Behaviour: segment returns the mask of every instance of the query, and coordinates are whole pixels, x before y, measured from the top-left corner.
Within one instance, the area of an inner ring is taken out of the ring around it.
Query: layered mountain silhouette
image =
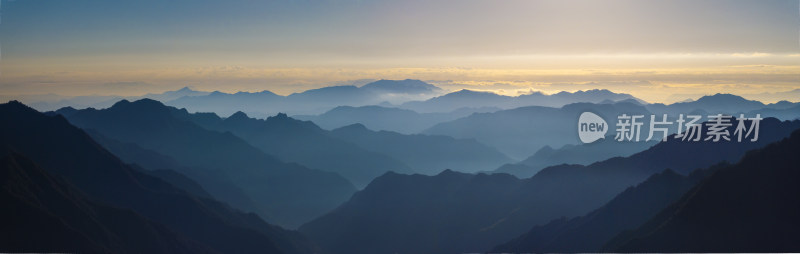
[[[256,211],[260,210],[253,200],[239,187],[227,178],[217,175],[207,173],[201,168],[192,168],[184,166],[168,156],[141,147],[136,144],[123,142],[106,137],[93,130],[86,131],[95,141],[124,162],[136,168],[142,168],[144,173],[158,177],[197,196],[209,196],[219,200],[224,200],[231,204],[236,204],[236,208],[246,211]],[[261,218],[269,219],[262,213]]]
[[[604,244],[623,231],[634,229],[677,200],[691,188],[707,176],[716,171],[722,165],[718,165],[708,169],[698,170],[687,176],[680,175],[669,169],[654,175],[636,186],[627,189],[603,206],[583,216],[570,219],[562,218],[555,220],[543,225],[533,227],[530,231],[509,242],[494,248],[491,252],[533,253],[552,252],[570,253],[581,252],[598,252]]]
[[[239,111],[259,117],[265,117],[282,112],[290,114],[320,114],[338,106],[353,106],[376,105],[384,102],[397,103],[411,100],[426,99],[440,94],[443,92],[440,88],[418,80],[405,79],[407,80],[380,80],[359,87],[350,85],[346,86],[332,86],[309,90],[284,96],[277,95],[268,91],[253,93],[240,92],[233,94],[216,92],[203,96],[189,96],[164,102],[169,105],[189,109],[193,112],[214,112],[220,115],[227,116]]]
[[[689,114],[697,110],[701,110],[707,114],[715,114],[719,113],[737,115],[737,113],[745,113],[764,108],[767,106],[761,102],[747,99],[736,95],[718,93],[714,95],[704,96],[694,101],[686,102],[681,102],[668,105],[660,104],[650,104],[646,106],[651,112],[658,114],[678,115],[679,114]]]
[[[194,90],[188,87],[184,87],[180,89],[157,94],[155,93],[150,93],[140,96],[78,96],[72,97],[54,96],[57,98],[46,100],[34,101],[28,105],[40,111],[48,111],[55,110],[66,107],[81,108],[87,108],[91,107],[96,108],[106,108],[111,106],[118,101],[123,99],[132,100],[137,100],[147,98],[162,101],[169,101],[188,96],[199,96],[208,95],[210,92],[198,91]]]
[[[578,91],[573,93],[567,92],[562,92],[550,95],[546,95],[539,92],[514,97],[501,95],[489,92],[484,92],[468,90],[465,89],[423,101],[412,101],[401,104],[400,107],[413,110],[420,113],[441,112],[450,112],[462,108],[497,107],[503,109],[509,109],[530,106],[559,107],[569,104],[581,102],[598,103],[609,100],[612,101],[618,101],[630,99],[639,100],[628,94],[620,94],[605,90],[596,90]]]
[[[331,135],[338,138],[352,142],[363,148],[397,158],[411,166],[417,172],[425,174],[435,174],[449,168],[461,172],[475,172],[497,167],[512,160],[508,157],[494,149],[471,139],[456,139],[448,136],[426,135],[419,134],[415,135],[405,135],[388,131],[373,131],[360,124],[354,124],[331,131]]]
[[[268,154],[273,155],[284,161],[295,162],[311,168],[335,172],[345,177],[359,188],[363,188],[373,179],[388,171],[393,171],[403,173],[412,173],[412,169],[403,162],[387,155],[362,148],[352,143],[330,136],[328,131],[321,129],[312,122],[293,119],[284,114],[280,114],[268,118],[264,120],[249,118],[245,113],[239,112],[225,119],[220,118],[215,115],[203,114],[190,114],[184,110],[172,109],[177,118],[185,118],[207,129],[232,133]]]
[[[652,175],[670,169],[683,176],[697,168],[707,168],[723,161],[736,162],[748,151],[781,139],[800,127],[800,121],[782,122],[772,118],[762,120],[759,140],[755,142],[688,142],[671,138],[648,149],[625,158],[619,157],[588,165],[561,165],[546,168],[530,178],[521,180],[507,174],[475,175],[445,171],[435,176],[387,174],[376,179],[363,190],[358,192],[347,202],[333,211],[302,226],[300,230],[332,253],[457,253],[483,251],[522,235],[536,225],[542,225],[556,218],[581,216],[601,207],[629,187],[639,184]]]
[[[754,116],[757,114],[764,116],[776,117],[776,118],[784,120],[791,120],[800,119],[800,103],[787,103],[792,105],[781,104],[775,105],[771,104],[764,108],[751,111],[745,114],[748,116]]]
[[[625,157],[647,149],[660,141],[638,142],[619,142],[615,140],[613,135],[607,137],[588,144],[572,145],[568,144],[556,149],[546,146],[527,158],[517,163],[504,165],[491,172],[496,173],[506,173],[514,175],[521,178],[527,178],[534,175],[544,168],[562,164],[575,164],[586,165],[615,157]]]
[[[798,167],[800,160],[796,154],[800,147],[800,131],[795,131],[790,137],[779,142],[749,153],[737,164],[721,169],[688,192],[681,199],[664,210],[635,230],[621,234],[607,244],[604,249],[626,252],[652,251],[657,252],[795,252],[800,250],[800,244],[797,240],[800,235],[800,230],[797,226],[800,222],[800,205],[797,201],[800,197],[800,188],[797,184],[800,174]]]
[[[465,172],[473,172],[499,166],[510,161],[506,156],[491,148],[472,140],[460,140],[445,136],[417,135],[407,135],[391,132],[376,132],[368,130],[361,125],[354,125],[331,131],[323,130],[312,122],[296,120],[282,113],[263,120],[251,118],[244,113],[238,112],[231,116],[223,119],[213,114],[191,114],[186,111],[170,108],[176,117],[189,120],[207,129],[232,133],[265,152],[285,161],[295,162],[312,168],[335,172],[345,177],[359,188],[363,188],[373,179],[388,171],[400,173],[418,173],[435,174],[446,168],[454,169]]]
[[[61,116],[46,116],[16,101],[0,105],[0,120],[9,124],[0,126],[0,134],[4,198],[17,203],[13,206],[4,206],[4,212],[16,213],[6,217],[10,226],[19,226],[17,217],[38,226],[29,230],[51,234],[55,237],[69,235],[74,237],[57,239],[43,239],[54,244],[41,251],[71,252],[81,250],[89,252],[104,252],[108,249],[135,252],[193,252],[207,249],[213,252],[236,253],[311,253],[319,250],[297,233],[267,224],[254,214],[245,214],[217,201],[192,195],[157,178],[140,172],[128,166],[92,140],[85,132],[73,126]],[[27,248],[37,240],[34,236],[22,242],[10,238],[9,248]],[[12,235],[21,232],[5,231],[3,235]],[[55,180],[46,174],[58,176]],[[68,185],[56,179],[65,179]],[[15,227],[2,228],[9,230]]]
[[[334,129],[357,123],[362,124],[368,128],[374,130],[381,130],[392,131],[405,134],[413,134],[418,133],[439,123],[454,120],[478,112],[483,113],[496,111],[500,109],[494,107],[472,108],[462,108],[446,113],[418,113],[412,110],[389,107],[377,106],[364,106],[358,107],[344,106],[340,106],[319,115],[296,115],[291,117],[303,120],[309,120],[323,128],[328,129]]]
[[[254,147],[240,138],[228,132],[224,133],[205,129],[190,121],[176,117],[174,108],[167,107],[155,100],[144,99],[135,102],[121,101],[110,108],[101,110],[88,109],[62,113],[69,121],[80,128],[93,130],[106,137],[125,143],[133,143],[140,147],[168,156],[184,167],[171,168],[191,177],[217,198],[238,208],[245,209],[251,204],[245,203],[236,196],[231,196],[225,187],[232,183],[243,191],[245,195],[257,205],[258,210],[254,211],[280,225],[288,227],[294,227],[333,208],[351,195],[355,189],[351,183],[337,174],[304,167],[297,164],[284,163]]]
[[[500,151],[516,159],[524,159],[545,146],[558,147],[568,144],[580,144],[576,131],[578,118],[582,112],[594,112],[604,118],[608,124],[608,133],[614,133],[613,124],[617,122],[616,117],[624,113],[630,115],[651,115],[643,106],[630,103],[601,104],[585,103],[574,103],[560,108],[542,107],[538,106],[524,107],[490,113],[478,113],[452,121],[438,124],[424,131],[425,134],[445,135],[460,138],[473,138],[480,142],[496,148]],[[641,130],[646,131],[645,125]]]

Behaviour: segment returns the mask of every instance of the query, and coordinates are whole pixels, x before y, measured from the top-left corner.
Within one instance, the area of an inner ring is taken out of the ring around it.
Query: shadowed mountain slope
[[[355,189],[349,182],[337,174],[308,168],[295,164],[284,163],[254,147],[232,134],[208,130],[186,120],[176,117],[170,108],[156,101],[144,99],[136,102],[121,101],[110,108],[102,110],[87,109],[78,111],[66,116],[69,121],[79,127],[93,130],[109,138],[126,143],[134,143],[140,147],[168,156],[185,167],[171,168],[191,177],[203,176],[195,179],[214,196],[239,208],[246,208],[249,204],[238,203],[236,197],[224,196],[225,192],[217,192],[219,186],[232,183],[241,189],[258,207],[256,212],[280,225],[293,227],[331,209],[350,196]]]
[[[795,131],[790,137],[762,149],[750,152],[737,164],[721,169],[687,193],[679,200],[634,231],[623,233],[608,243],[605,248],[628,252],[650,251],[661,252],[795,252],[800,250],[800,228],[796,227],[800,224],[800,187],[797,183],[800,178],[800,158],[796,153],[800,148],[800,131]]]
[[[128,166],[96,143],[84,132],[78,128],[69,124],[62,116],[46,116],[15,101],[0,105],[0,121],[14,124],[0,126],[0,140],[3,154],[17,153],[30,159],[49,173],[63,177],[93,201],[101,202],[116,207],[132,210],[153,221],[164,225],[171,230],[217,251],[229,253],[267,253],[271,252],[308,253],[316,251],[313,245],[295,232],[289,231],[267,224],[255,215],[242,213],[214,200],[195,197],[157,178],[142,173]]]

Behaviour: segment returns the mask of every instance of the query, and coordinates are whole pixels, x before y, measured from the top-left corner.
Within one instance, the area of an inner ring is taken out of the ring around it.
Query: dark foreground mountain
[[[0,241],[0,252],[60,252],[101,253],[106,252],[133,253],[211,253],[212,249],[173,232],[161,224],[155,223],[130,210],[116,208],[91,201],[65,181],[51,175],[20,155],[11,153],[0,159],[0,200],[5,208],[0,211],[3,237]]]
[[[552,252],[570,253],[579,252],[597,252],[605,243],[624,230],[634,229],[651,218],[661,210],[677,200],[698,182],[716,170],[719,166],[710,169],[698,170],[687,176],[680,175],[669,169],[652,176],[637,186],[628,188],[602,207],[586,215],[570,219],[562,218],[555,220],[543,225],[533,227],[530,231],[509,242],[494,248],[491,252],[535,253]]]
[[[236,113],[228,118],[222,119],[213,114],[190,114],[184,110],[170,108],[176,117],[190,120],[207,129],[223,132],[230,132],[265,152],[283,161],[294,162],[308,167],[337,173],[345,177],[358,188],[363,188],[373,179],[388,171],[393,171],[401,173],[410,173],[414,171],[401,161],[381,153],[362,148],[355,144],[330,136],[329,132],[320,128],[312,122],[293,119],[282,113],[263,120],[252,118],[241,112]]]
[[[387,131],[373,131],[360,124],[355,124],[330,131],[332,136],[352,142],[363,148],[391,156],[407,163],[417,172],[427,174],[435,174],[445,169],[451,169],[461,172],[467,172],[472,173],[493,168],[511,161],[508,157],[494,149],[471,139],[457,139],[446,136],[416,134],[418,135],[404,135],[399,133]]]
[[[800,157],[796,156],[800,148],[800,131],[795,131],[790,138],[749,153],[736,165],[721,169],[687,193],[679,200],[634,231],[621,234],[609,243],[605,249],[626,252],[800,252],[800,202],[800,187],[797,183],[800,179]]]
[[[770,118],[762,120],[759,140],[755,142],[687,142],[672,138],[641,152],[625,158],[615,158],[585,166],[577,165],[560,165],[546,168],[531,178],[521,180],[506,174],[474,175],[446,171],[435,176],[387,174],[378,178],[337,209],[302,226],[300,230],[332,253],[456,253],[484,251],[521,235],[536,225],[541,225],[558,218],[581,216],[601,207],[627,188],[638,184],[652,175],[669,168],[680,174],[687,174],[697,168],[706,168],[723,161],[737,161],[749,150],[758,148],[787,136],[800,126],[800,121],[783,122]]]
[[[254,211],[280,225],[288,227],[294,227],[331,209],[345,200],[356,190],[348,181],[337,174],[308,168],[295,164],[284,163],[256,148],[232,134],[208,130],[189,121],[175,116],[173,109],[153,100],[144,99],[135,102],[121,101],[110,108],[101,110],[89,109],[62,113],[70,122],[81,128],[94,130],[106,137],[125,143],[133,143],[140,147],[170,157],[183,167],[170,168],[188,176],[199,183],[215,197],[238,208],[245,209],[250,207],[248,200],[253,201],[259,210]],[[244,200],[221,186],[230,186],[231,183],[241,189],[249,199]]]
[[[193,252],[191,240],[214,251],[229,253],[308,253],[317,251],[312,245],[296,233],[267,224],[255,215],[242,213],[214,200],[196,197],[157,178],[142,173],[126,165],[96,143],[83,131],[71,125],[62,116],[47,116],[14,101],[0,106],[0,120],[5,123],[14,123],[0,126],[0,144],[5,170],[11,174],[23,174],[18,181],[12,181],[6,188],[23,200],[21,208],[31,212],[55,210],[36,225],[57,230],[65,229],[59,223],[67,225],[78,231],[74,236],[76,244],[84,242],[80,237],[105,238],[82,213],[98,212],[93,214],[105,228],[108,237],[117,236],[130,239],[112,239],[98,243],[102,249],[108,244],[121,244],[110,248],[126,248],[127,241],[150,241],[153,237],[164,236],[155,242],[135,242],[143,246],[131,247],[132,252],[140,252],[138,248],[150,248],[154,251],[166,250],[171,253],[170,244],[180,240],[180,236],[173,237],[165,233],[171,231],[188,239],[187,245],[174,245],[174,252],[183,249]],[[71,192],[65,184],[51,183],[45,175],[37,172],[33,164],[11,154],[18,154],[27,158],[50,174],[62,177],[88,198],[92,202],[82,202],[79,194]],[[170,231],[165,231],[155,224],[150,228],[146,227],[151,223],[136,218],[137,213],[148,220],[162,225]],[[4,205],[5,211],[24,211],[10,209]],[[138,232],[144,235],[127,235],[132,232]],[[40,185],[41,189],[24,188]],[[85,237],[79,233],[94,234]],[[119,208],[102,208],[106,205]],[[3,217],[15,222],[13,217]],[[74,251],[69,248],[60,251]],[[58,203],[67,199],[68,203]],[[55,242],[59,240],[44,239]]]
[[[507,174],[488,175],[484,174],[473,175],[446,170],[435,176],[413,175],[403,175],[390,172],[376,179],[362,191],[358,192],[347,202],[332,212],[301,227],[301,231],[332,253],[459,253],[486,249],[484,241],[497,242],[506,237],[502,232],[511,225],[502,221],[514,207],[508,199],[524,182]]]

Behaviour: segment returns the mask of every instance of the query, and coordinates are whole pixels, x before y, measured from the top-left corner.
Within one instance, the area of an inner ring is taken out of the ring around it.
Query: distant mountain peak
[[[170,108],[166,106],[162,103],[156,100],[150,99],[145,98],[131,102],[127,100],[121,100],[116,103],[107,110],[122,111],[127,112],[127,114],[131,114],[151,117],[157,115],[165,116],[170,114]]]
[[[356,124],[352,124],[345,126],[341,127],[333,131],[339,130],[340,131],[370,131],[366,126],[360,123],[354,123]]]
[[[3,104],[0,104],[0,109],[4,111],[19,113],[24,113],[28,114],[33,112],[37,112],[36,110],[16,100],[12,100],[7,103]]]
[[[7,104],[12,105],[21,106],[19,105],[24,106],[28,107],[19,101],[17,100],[12,100],[7,103]]]
[[[162,102],[155,100],[147,98],[143,98],[129,103],[130,105],[138,107],[151,108],[166,108],[166,107]],[[124,105],[126,104],[121,104]]]
[[[422,94],[441,91],[441,89],[435,86],[420,80],[409,79],[401,80],[382,80],[384,79],[369,83],[361,87],[361,89],[374,90],[378,90],[387,91],[393,93],[416,94]]]
[[[236,112],[227,118],[228,119],[236,120],[243,119],[249,119],[248,115],[245,113],[241,111],[238,111]]]
[[[713,95],[707,95],[702,97],[697,100],[698,102],[705,101],[716,101],[727,100],[748,101],[744,98],[736,95],[723,93],[717,93]]]
[[[123,99],[115,103],[111,106],[111,108],[123,106],[130,104],[131,102],[126,99]]]
[[[483,91],[478,91],[466,89],[461,89],[461,90],[445,95],[446,96],[469,96],[480,95],[484,95],[501,96],[499,95],[491,92]]]
[[[273,119],[277,119],[275,120],[282,119],[287,119],[289,118],[287,114],[283,113],[279,113],[274,116],[268,118]]]

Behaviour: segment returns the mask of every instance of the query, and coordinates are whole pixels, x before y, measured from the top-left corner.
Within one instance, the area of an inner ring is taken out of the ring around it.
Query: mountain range
[[[215,197],[240,209],[246,209],[255,203],[257,210],[247,210],[271,219],[275,223],[290,228],[319,215],[333,208],[352,194],[356,189],[349,181],[335,173],[312,169],[293,163],[285,163],[255,147],[229,132],[219,132],[206,129],[192,122],[175,116],[174,110],[154,100],[144,99],[135,102],[121,101],[107,109],[97,110],[93,109],[75,110],[64,109],[56,112],[66,117],[73,124],[83,129],[92,130],[110,139],[125,143],[132,143],[142,148],[167,156],[181,165],[177,168],[170,168],[186,175],[198,182]],[[253,203],[242,200],[225,186],[235,186]]]
[[[313,89],[298,93],[294,93],[287,96],[281,96],[268,91],[253,93],[241,92],[232,94],[217,92],[202,96],[188,96],[168,101],[165,104],[181,108],[186,108],[194,112],[214,112],[223,116],[227,116],[239,111],[262,118],[282,112],[293,115],[300,114],[319,114],[339,106],[353,106],[376,105],[382,103],[397,103],[413,99],[426,99],[444,93],[441,89],[430,84],[417,80],[405,79],[407,80],[379,80],[359,87],[355,86],[333,86]]]
[[[360,124],[354,124],[331,131],[331,136],[346,140],[366,149],[388,155],[404,162],[411,166],[415,172],[430,175],[436,174],[445,169],[451,169],[461,172],[473,173],[498,166],[511,161],[507,156],[488,146],[482,144],[472,139],[457,139],[447,136],[418,134],[408,135],[387,131],[373,131]],[[394,171],[398,174],[403,172]]]
[[[798,250],[797,162],[794,152],[800,143],[800,103],[784,101],[768,104],[728,94],[716,94],[672,104],[649,104],[630,95],[601,90],[510,96],[466,90],[450,93],[420,80],[380,80],[360,86],[332,86],[284,96],[267,91],[230,93],[195,91],[189,88],[135,97],[106,96],[54,97],[36,106],[76,105],[42,113],[14,100],[0,106],[0,143],[0,200],[5,204],[0,221],[0,252],[172,253],[317,253],[616,252],[792,252]],[[712,124],[705,122],[698,141],[685,141],[675,137],[675,124],[669,127],[667,141],[647,141],[649,115],[667,114],[673,123],[678,115],[733,115],[732,125],[725,128],[732,141],[705,141]],[[578,116],[587,111],[598,115],[607,123],[605,138],[582,145],[575,133]],[[639,142],[614,141],[615,126],[621,114],[644,116]],[[735,139],[738,115],[762,117],[757,141]]]
[[[473,108],[462,108],[446,113],[418,113],[412,110],[391,107],[377,106],[367,106],[356,107],[346,106],[339,106],[319,115],[295,115],[291,117],[311,121],[323,128],[328,129],[334,129],[357,123],[373,130],[380,130],[391,131],[406,134],[416,134],[439,123],[453,120],[471,115],[473,113],[482,113],[493,112],[501,109],[493,107]]]
[[[412,168],[402,161],[378,152],[369,150],[347,141],[333,137],[326,131],[320,128],[311,122],[293,119],[282,113],[263,120],[249,117],[242,112],[238,112],[227,118],[222,119],[213,114],[190,114],[184,110],[179,110],[171,108],[175,116],[180,119],[186,119],[206,129],[222,132],[229,132],[268,154],[275,156],[282,161],[293,162],[312,168],[338,173],[350,181],[358,188],[362,188],[374,178],[388,171],[407,173],[414,172]]]
[[[793,252],[800,249],[800,245],[797,241],[800,231],[797,226],[800,222],[800,205],[796,202],[800,196],[800,189],[796,183],[800,176],[797,166],[800,162],[796,153],[800,148],[800,131],[795,131],[790,137],[761,149],[750,152],[738,163],[721,169],[686,193],[677,201],[634,230],[627,231],[617,236],[604,246],[604,250],[627,252],[651,251],[658,252]]]
[[[462,108],[466,108],[495,107],[503,109],[509,109],[530,106],[561,107],[568,104],[580,102],[598,103],[606,101],[618,101],[632,99],[643,102],[628,94],[615,93],[607,90],[594,89],[596,90],[578,91],[573,93],[567,92],[561,92],[551,95],[547,95],[540,92],[535,92],[530,94],[515,96],[507,96],[489,92],[482,92],[463,89],[459,91],[436,97],[423,101],[412,101],[401,104],[400,108],[410,109],[420,113],[441,112],[450,112]]]
[[[515,159],[521,159],[526,158],[545,146],[558,147],[568,144],[576,144],[580,143],[574,127],[577,123],[579,115],[584,112],[593,112],[602,117],[609,124],[607,131],[613,134],[612,124],[617,122],[616,116],[624,114],[633,115],[651,115],[644,106],[626,102],[610,104],[576,103],[557,108],[537,106],[523,107],[489,113],[478,113],[455,120],[438,124],[424,131],[423,134],[445,135],[457,138],[473,138],[480,142],[493,147]],[[647,126],[643,126],[641,130],[645,131]]]
[[[562,165],[545,168],[531,178],[521,179],[505,174],[465,174],[447,170],[435,176],[403,175],[390,172],[376,179],[335,210],[300,227],[300,231],[332,253],[459,253],[489,250],[496,245],[518,237],[533,227],[561,217],[581,216],[601,207],[627,188],[643,182],[649,177],[666,169],[684,175],[698,168],[710,167],[722,161],[735,162],[749,150],[761,147],[781,139],[800,127],[800,121],[783,122],[770,118],[761,121],[761,136],[757,142],[686,142],[671,138],[648,149],[625,158],[619,157],[587,165]]]
[[[0,120],[8,124],[0,125],[0,171],[2,175],[2,197],[5,201],[2,234],[4,251],[84,251],[92,253],[115,252],[129,253],[148,252],[299,253],[319,252],[318,248],[299,234],[268,224],[252,213],[243,213],[215,200],[194,196],[158,178],[143,173],[125,164],[92,140],[88,135],[61,116],[48,116],[13,100],[0,106]],[[40,234],[47,234],[56,238],[46,238]]]
[[[721,164],[708,169],[696,170],[687,176],[681,175],[669,169],[653,175],[643,182],[627,189],[603,206],[585,215],[568,219],[564,217],[552,221],[546,224],[534,226],[531,230],[517,238],[494,248],[491,252],[539,253],[548,252],[574,253],[579,252],[596,252],[602,248],[604,244],[625,230],[633,230],[651,218],[660,211],[679,199],[685,193],[706,177],[725,164]]]
[[[527,178],[534,175],[544,168],[564,164],[571,164],[586,165],[615,157],[626,157],[645,150],[661,141],[637,142],[621,142],[614,140],[614,136],[608,136],[604,139],[600,139],[592,143],[575,145],[568,144],[556,149],[546,145],[535,153],[521,161],[511,164],[505,164],[491,172],[494,173],[506,173],[514,175],[521,178]]]

